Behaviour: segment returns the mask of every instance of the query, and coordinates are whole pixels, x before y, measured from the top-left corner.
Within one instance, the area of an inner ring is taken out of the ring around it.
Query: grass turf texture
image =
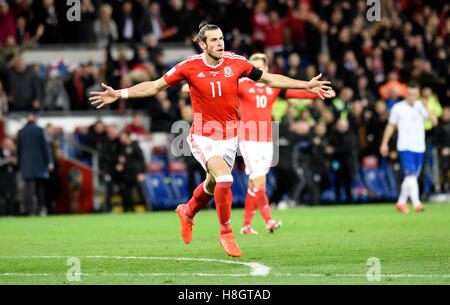
[[[0,218],[0,284],[247,284],[450,284],[450,204],[427,204],[425,213],[402,214],[396,211],[393,204],[301,208],[272,211],[273,218],[283,220],[283,227],[274,234],[266,233],[262,219],[257,210],[253,223],[253,228],[261,233],[256,236],[238,235],[243,217],[243,209],[232,209],[232,227],[244,256],[237,258],[227,257],[218,241],[218,222],[215,210],[203,210],[196,217],[192,244],[184,244],[179,233],[179,221],[175,211],[167,211],[142,214],[55,216],[44,218],[34,217]],[[208,258],[244,262],[257,262],[272,268],[268,276],[250,276],[251,269],[244,265],[202,261],[136,259],[124,258],[88,258],[88,256],[155,257],[167,257]],[[80,282],[69,282],[65,275],[69,268],[66,264],[68,256],[80,257],[82,274]],[[366,263],[371,256],[381,260],[381,282],[368,282],[366,275],[370,267]],[[228,274],[224,276],[200,276],[193,273]],[[37,258],[32,256],[62,256],[58,258]],[[170,275],[148,275],[156,273]],[[427,275],[422,277],[410,275]]]

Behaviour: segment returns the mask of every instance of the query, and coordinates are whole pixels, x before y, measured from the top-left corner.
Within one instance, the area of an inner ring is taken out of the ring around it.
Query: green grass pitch
[[[44,218],[13,217],[0,219],[0,284],[240,284],[250,285],[265,284],[285,285],[298,284],[450,284],[450,204],[427,204],[425,213],[400,214],[392,204],[358,205],[298,208],[271,211],[275,220],[283,220],[283,227],[273,234],[266,233],[259,211],[255,214],[253,228],[261,233],[256,236],[240,236],[239,231],[243,218],[243,209],[232,209],[232,226],[243,255],[239,258],[227,257],[218,241],[218,224],[216,212],[211,209],[202,211],[196,216],[192,243],[188,245],[183,243],[179,233],[179,221],[175,211],[168,211],[140,214],[55,216]],[[380,260],[380,281],[368,281],[367,274],[371,266],[366,263],[371,256]],[[69,281],[66,273],[73,274],[76,265],[67,265],[68,257],[76,257],[80,260],[81,281]],[[267,275],[250,275],[255,272],[261,274]]]

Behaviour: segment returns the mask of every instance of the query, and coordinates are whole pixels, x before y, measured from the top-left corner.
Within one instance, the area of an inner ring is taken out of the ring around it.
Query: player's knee
[[[248,189],[251,190],[253,190],[254,186],[254,182],[253,179],[249,179],[248,185]]]
[[[265,189],[266,187],[266,177],[264,176],[260,176],[252,179],[250,179],[252,187],[252,189]],[[250,182],[249,185],[250,187]]]
[[[217,156],[212,158],[207,162],[207,166],[208,172],[209,173],[216,179],[221,176],[230,175],[231,175],[231,170],[226,162],[222,157]]]

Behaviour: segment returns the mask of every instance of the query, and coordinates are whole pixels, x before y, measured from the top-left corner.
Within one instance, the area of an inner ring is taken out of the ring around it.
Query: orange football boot
[[[397,210],[399,210],[401,212],[407,214],[405,213],[409,213],[409,210],[407,204],[401,204],[397,203],[396,206]]]
[[[420,212],[425,211],[424,207],[422,203],[419,204],[419,205],[414,208],[414,209],[416,212]]]
[[[266,226],[266,228],[267,232],[274,233],[275,231],[276,230],[282,226],[282,222],[280,221],[273,221],[273,220],[269,222]]]
[[[183,241],[187,244],[191,242],[192,240],[192,226],[195,225],[192,218],[187,217],[185,213],[185,204],[181,204],[177,206],[176,210],[180,220],[181,226],[181,234]]]
[[[221,234],[219,238],[220,243],[228,255],[234,257],[240,257],[242,254],[242,252],[236,243],[234,239],[237,238],[231,233],[227,233],[229,234]]]
[[[245,226],[241,228],[240,233],[243,234],[256,235],[259,233],[250,227],[252,226]]]

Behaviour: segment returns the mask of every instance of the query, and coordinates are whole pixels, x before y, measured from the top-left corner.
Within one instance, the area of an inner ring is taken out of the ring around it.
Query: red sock
[[[269,202],[265,191],[265,188],[261,189],[257,189],[255,192],[255,200],[256,204],[258,207],[266,224],[272,219],[271,214]]]
[[[254,193],[250,194],[250,192],[252,191],[248,190],[245,201],[244,221],[244,226],[250,226],[253,216],[255,213],[256,208],[255,195]]]
[[[194,217],[200,210],[206,206],[213,197],[213,196],[205,192],[204,187],[204,183],[203,181],[194,191],[193,196],[186,206],[185,212],[188,217]]]
[[[233,179],[231,175],[221,176],[216,179],[216,185],[214,193],[215,202],[221,230],[220,229],[220,234],[225,234],[232,232],[230,221],[231,223],[231,210],[233,195],[232,197],[231,187]]]

